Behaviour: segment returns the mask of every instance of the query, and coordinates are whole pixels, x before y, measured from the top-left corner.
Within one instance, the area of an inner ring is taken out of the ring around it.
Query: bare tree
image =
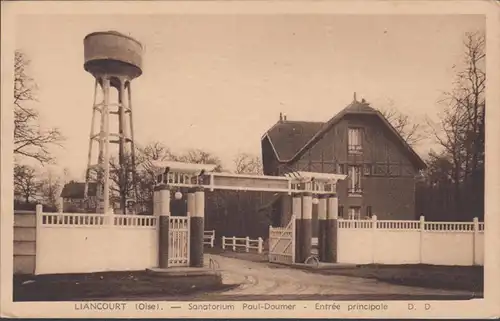
[[[191,163],[204,164],[209,164],[216,165],[215,171],[222,171],[222,163],[220,159],[216,156],[208,152],[204,151],[200,149],[192,149],[175,158],[179,161]]]
[[[256,174],[260,175],[263,174],[263,166],[260,157],[247,153],[239,153],[233,160],[235,167],[235,173],[240,174]]]
[[[28,75],[27,70],[30,62],[22,52],[15,51],[14,108],[14,154],[20,155],[34,159],[42,163],[46,163],[54,160],[48,149],[50,145],[60,145],[64,138],[56,127],[48,130],[42,130],[38,123],[38,112],[33,108],[29,106],[31,102],[36,101],[36,94],[37,86],[33,79]]]
[[[464,38],[464,60],[462,64],[453,66],[457,70],[453,90],[444,94],[444,99],[439,102],[444,106],[438,122],[428,121],[435,140],[443,149],[443,156],[450,160],[452,167],[451,179],[454,185],[454,201],[463,218],[473,213],[478,216],[482,216],[484,207],[484,191],[485,113],[485,84],[486,78],[485,69],[485,42],[484,33],[467,33]]]
[[[395,107],[393,101],[391,100],[386,108],[379,108],[378,110],[389,122],[394,128],[401,136],[410,146],[415,146],[421,142],[425,137],[424,133],[425,129],[423,124],[417,122],[408,115],[403,113]]]
[[[14,167],[14,189],[15,193],[21,195],[24,199],[26,203],[29,203],[31,199],[35,198],[40,186],[37,178],[36,171],[34,168],[27,165],[17,165],[17,163]]]
[[[50,171],[47,173],[47,177],[41,180],[39,186],[40,192],[43,199],[43,204],[54,208],[58,207],[58,201],[62,186],[62,182],[61,178],[57,177]]]

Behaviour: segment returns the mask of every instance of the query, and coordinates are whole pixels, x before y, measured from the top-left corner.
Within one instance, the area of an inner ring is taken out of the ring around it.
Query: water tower
[[[135,166],[135,154],[132,115],[131,81],[142,74],[142,45],[136,40],[126,35],[114,31],[96,32],[87,35],[84,39],[84,69],[93,75],[95,81],[94,100],[90,133],[88,159],[84,194],[85,200],[89,201],[89,183],[96,183],[96,190],[97,210],[101,213],[107,213],[110,208],[110,171],[113,176],[114,180],[119,182],[120,196],[120,210],[124,213],[130,212],[136,200],[137,192]],[[114,167],[110,165],[112,154],[110,143],[118,146],[118,157]],[[95,122],[99,123],[97,132]],[[97,147],[97,151],[92,151]]]

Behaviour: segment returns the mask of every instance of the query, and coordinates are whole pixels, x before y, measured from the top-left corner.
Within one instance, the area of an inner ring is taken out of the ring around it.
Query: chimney
[[[283,121],[283,115],[280,111],[280,115],[279,120],[280,122]]]
[[[287,118],[286,114],[283,114],[283,120],[286,121],[287,119]]]

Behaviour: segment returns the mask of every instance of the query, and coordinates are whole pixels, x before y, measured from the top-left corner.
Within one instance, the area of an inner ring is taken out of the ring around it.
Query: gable
[[[340,122],[347,116],[370,116],[379,120],[381,127],[385,128],[387,136],[409,160],[416,169],[422,169],[427,166],[424,162],[413,149],[401,136],[380,112],[369,106],[365,101],[359,102],[355,100],[325,123],[319,122],[293,121],[280,121],[271,128],[267,132],[262,139],[263,155],[264,157],[264,143],[267,139],[271,146],[278,162],[282,164],[286,163],[291,164],[298,161],[307,153],[316,153],[310,149],[318,143],[330,130],[333,127]],[[340,129],[338,135],[343,135]],[[323,151],[320,157],[324,157]],[[268,167],[265,162],[264,168]],[[341,140],[347,137],[340,137]]]
[[[294,121],[280,121],[269,130],[266,135],[275,152],[277,157],[280,162],[285,161],[290,159],[320,130],[324,123],[320,122]]]

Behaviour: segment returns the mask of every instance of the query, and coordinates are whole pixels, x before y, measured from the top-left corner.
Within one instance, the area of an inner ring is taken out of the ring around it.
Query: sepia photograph
[[[13,88],[2,85],[2,125],[7,111],[12,112],[9,137],[2,129],[2,140],[12,140],[7,158],[2,145],[2,168],[12,167],[11,178],[2,175],[2,211],[10,208],[11,233],[9,261],[2,255],[2,266],[10,265],[12,303],[71,302],[71,310],[82,313],[95,310],[122,311],[133,302],[135,311],[161,312],[160,302],[173,302],[167,309],[224,313],[237,309],[265,316],[267,310],[290,318],[309,301],[310,311],[383,312],[390,309],[386,302],[401,301],[407,310],[427,311],[440,302],[470,302],[485,299],[485,263],[489,220],[486,214],[486,123],[486,114],[487,68],[487,18],[485,14],[393,14],[287,13],[192,14],[152,12],[141,13],[131,10],[126,13],[19,13],[13,21],[10,58],[1,62],[11,64]],[[9,204],[5,204],[5,185],[11,182]]]

